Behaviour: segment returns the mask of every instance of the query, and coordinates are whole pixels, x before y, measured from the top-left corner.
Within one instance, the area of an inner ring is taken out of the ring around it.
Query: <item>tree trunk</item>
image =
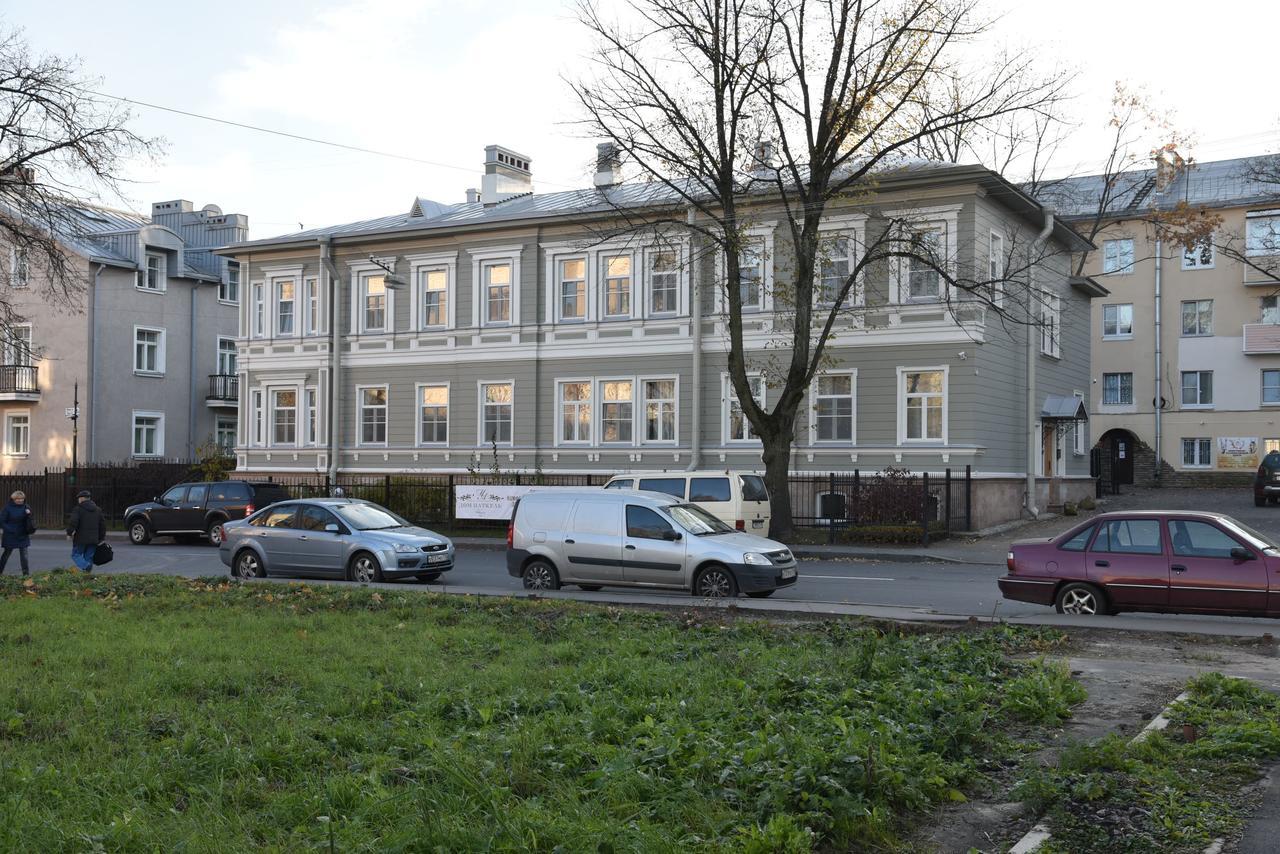
[[[765,464],[765,482],[769,493],[771,508],[770,538],[785,541],[790,540],[794,528],[792,516],[791,495],[789,487],[790,455],[793,439],[793,422],[789,421],[784,427],[769,435],[762,436],[762,457]]]

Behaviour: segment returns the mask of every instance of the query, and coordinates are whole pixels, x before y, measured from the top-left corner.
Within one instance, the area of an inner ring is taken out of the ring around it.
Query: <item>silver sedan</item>
[[[358,499],[332,498],[280,502],[263,509],[245,519],[224,523],[219,555],[233,576],[244,579],[274,575],[325,575],[365,583],[408,577],[430,582],[453,568],[455,551],[450,539],[414,525],[376,504]]]

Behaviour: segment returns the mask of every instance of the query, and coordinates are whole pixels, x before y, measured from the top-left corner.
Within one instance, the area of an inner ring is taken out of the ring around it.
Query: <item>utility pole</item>
[[[69,411],[68,416],[71,420],[73,425],[73,435],[72,458],[70,481],[74,486],[76,480],[76,475],[78,467],[78,421],[79,417],[78,396],[78,380],[76,380],[73,386],[73,407]]]

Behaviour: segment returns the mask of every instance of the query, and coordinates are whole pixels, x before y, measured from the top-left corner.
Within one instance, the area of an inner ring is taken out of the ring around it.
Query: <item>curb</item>
[[[789,548],[797,558],[830,559],[852,558],[911,563],[931,562],[991,566],[993,562],[959,558],[943,554],[917,551],[857,550],[849,548],[801,545]],[[505,540],[498,538],[463,537],[451,539],[456,548],[470,550],[506,550]]]

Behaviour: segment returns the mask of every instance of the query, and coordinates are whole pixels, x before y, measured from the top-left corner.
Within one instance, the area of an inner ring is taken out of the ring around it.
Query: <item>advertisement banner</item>
[[[455,518],[464,519],[509,520],[517,500],[530,492],[563,489],[577,490],[590,489],[592,487],[556,487],[525,485],[458,485],[454,487],[455,501]]]
[[[1257,437],[1218,437],[1217,468],[1234,470],[1249,469],[1256,469],[1259,464],[1259,441]]]

